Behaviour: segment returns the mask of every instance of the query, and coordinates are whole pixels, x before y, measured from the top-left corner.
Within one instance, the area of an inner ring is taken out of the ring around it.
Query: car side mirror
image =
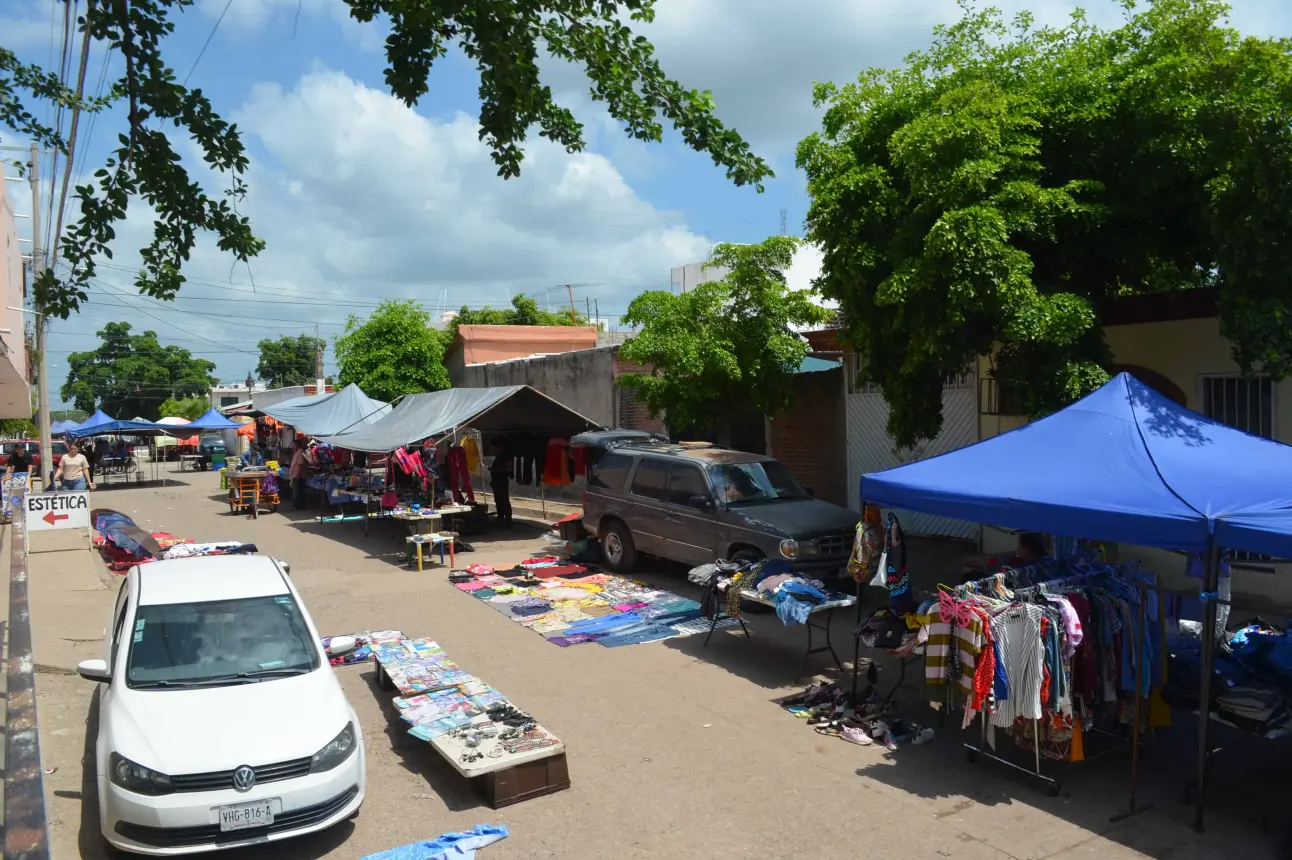
[[[708,495],[695,495],[689,498],[689,505],[693,508],[701,510],[710,510],[713,506],[712,501]]]
[[[77,673],[84,679],[102,683],[109,683],[111,679],[111,674],[105,660],[101,659],[88,659],[80,662],[77,667]]]

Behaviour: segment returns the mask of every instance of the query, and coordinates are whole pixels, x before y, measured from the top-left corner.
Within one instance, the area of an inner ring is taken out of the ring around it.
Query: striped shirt
[[[1042,607],[1030,604],[1017,604],[1009,607],[993,617],[990,623],[991,636],[998,645],[1003,669],[1008,680],[1009,690],[1008,698],[997,703],[997,708],[992,717],[992,723],[999,727],[1010,727],[1018,718],[1038,719],[1042,716],[1041,703],[1041,691],[1043,679],[1044,646],[1041,637]]]

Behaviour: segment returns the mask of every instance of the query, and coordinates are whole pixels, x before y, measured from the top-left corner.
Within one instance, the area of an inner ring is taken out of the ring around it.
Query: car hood
[[[734,506],[728,509],[729,514],[749,527],[798,540],[843,533],[855,528],[860,519],[857,513],[849,509],[816,499],[785,500]]]
[[[232,769],[240,765],[262,765],[311,756],[335,737],[352,717],[352,711],[330,666],[305,675],[225,687],[177,689],[122,690],[110,702],[113,749],[124,757],[165,774],[190,774]]]

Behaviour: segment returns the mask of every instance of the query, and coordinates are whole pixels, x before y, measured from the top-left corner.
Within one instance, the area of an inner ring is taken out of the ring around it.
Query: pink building
[[[23,245],[18,239],[15,216],[4,177],[4,165],[0,162],[0,292],[3,298],[3,308],[0,313],[0,418],[29,418],[33,413],[30,396],[30,362],[25,339],[25,314],[12,308],[23,308],[26,294],[26,272],[23,259]]]

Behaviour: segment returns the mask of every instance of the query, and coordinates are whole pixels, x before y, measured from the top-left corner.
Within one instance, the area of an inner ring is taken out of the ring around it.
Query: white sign
[[[25,500],[26,526],[29,531],[75,528],[90,528],[90,509],[89,494],[85,492],[58,492],[54,493],[28,493]]]
[[[28,490],[29,477],[28,473],[15,473],[3,481],[3,514],[7,515],[23,505],[23,496]]]

